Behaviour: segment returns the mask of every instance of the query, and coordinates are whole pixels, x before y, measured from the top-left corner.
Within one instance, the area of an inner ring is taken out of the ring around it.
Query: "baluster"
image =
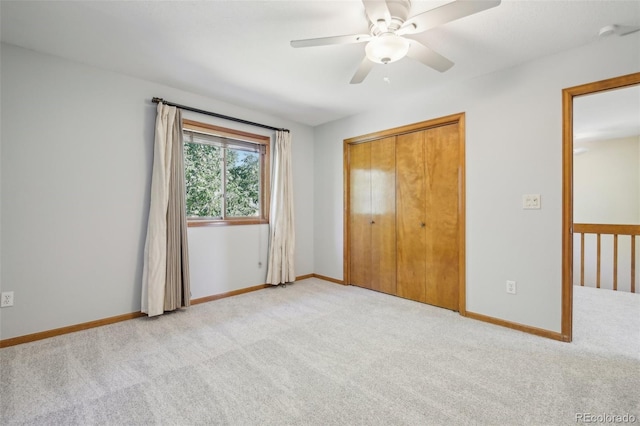
[[[636,264],[635,259],[636,261],[635,246],[636,237],[635,235],[631,235],[631,286],[630,291],[635,294],[635,276]]]
[[[581,241],[581,245],[580,276],[580,285],[584,287],[584,270],[585,244],[585,233],[583,232],[580,239]]]
[[[613,291],[617,290],[617,283],[618,255],[618,234],[614,234],[613,237],[613,245],[614,243],[613,250]]]
[[[596,270],[597,275],[596,278],[597,288],[600,288],[600,284],[601,264],[601,235],[599,232],[597,235],[597,272]]]

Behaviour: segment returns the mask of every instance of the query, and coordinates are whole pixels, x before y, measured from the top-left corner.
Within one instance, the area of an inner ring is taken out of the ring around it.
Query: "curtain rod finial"
[[[162,98],[154,97],[152,99],[153,104],[154,103],[162,103],[165,101]]]

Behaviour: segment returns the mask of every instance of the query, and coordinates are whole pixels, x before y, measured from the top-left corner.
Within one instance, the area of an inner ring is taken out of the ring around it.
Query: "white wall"
[[[2,282],[2,243],[1,245],[2,237],[2,196],[1,198],[2,190],[2,132],[2,102],[0,102],[0,291],[3,287]],[[2,83],[1,85],[2,78],[1,55],[0,56],[0,98],[1,100],[2,88]],[[0,313],[0,337],[1,339],[2,321],[2,317]]]
[[[563,88],[640,71],[640,33],[621,38],[617,37],[598,41],[584,47],[490,74],[465,83],[389,104],[381,104],[372,111],[317,127],[315,131],[315,201],[316,209],[315,232],[315,272],[340,279],[343,275],[342,249],[343,245],[343,184],[342,147],[343,139],[460,112],[466,112],[466,152],[467,310],[477,313],[556,332],[561,331],[561,299],[562,125],[561,92]],[[521,196],[528,193],[541,193],[542,210],[523,210]],[[505,280],[517,280],[518,295],[508,295],[505,291]]]
[[[587,149],[587,151],[574,156],[574,223],[640,224],[640,162],[640,136],[587,142],[576,142],[573,146]]]
[[[142,260],[148,210],[156,104],[150,103],[153,96],[249,120],[291,129],[294,143],[293,153],[296,220],[296,274],[301,275],[314,272],[313,261],[313,130],[307,126],[160,85],[11,46],[1,44],[1,120],[2,124],[1,193],[1,279],[2,291],[15,291],[15,306],[0,310],[0,335],[3,339],[138,311],[140,307]],[[267,226],[189,228],[193,299],[265,283],[268,234]],[[260,133],[260,128],[237,126],[231,122],[186,112],[185,117]]]

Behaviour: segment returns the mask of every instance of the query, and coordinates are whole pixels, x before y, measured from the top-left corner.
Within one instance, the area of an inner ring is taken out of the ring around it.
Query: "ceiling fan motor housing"
[[[385,33],[393,33],[398,30],[407,19],[409,15],[411,4],[410,0],[387,0],[386,4],[388,8],[390,19],[389,23],[381,19],[376,22],[371,23],[370,29],[371,35],[375,37]]]

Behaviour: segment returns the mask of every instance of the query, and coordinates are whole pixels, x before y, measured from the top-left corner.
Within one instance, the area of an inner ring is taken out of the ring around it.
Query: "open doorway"
[[[608,124],[604,125],[606,111],[597,107],[610,100],[628,98],[634,103],[640,86],[640,72],[625,76],[579,86],[563,90],[563,277],[562,300],[562,335],[565,342],[573,339],[573,318],[574,284],[638,292],[637,272],[640,267],[637,263],[637,254],[640,249],[636,243],[640,220],[640,184],[617,180],[603,170],[588,169],[592,167],[616,167],[605,162],[612,162],[619,155],[637,155],[625,163],[627,168],[637,167],[638,157],[637,135],[638,117],[637,113],[629,115],[628,123],[624,124],[624,114],[612,113]],[[607,202],[599,198],[593,186],[593,193],[587,188],[595,182],[604,184],[606,180],[609,187],[600,190],[612,191],[611,185],[623,184],[627,187],[615,189],[630,192],[617,197],[607,196]],[[590,164],[577,156],[588,153],[592,149],[591,161],[598,158],[599,163]],[[599,127],[593,127],[598,119],[604,124]],[[633,172],[616,170],[616,175]],[[617,148],[629,150],[626,154],[619,152]],[[590,180],[577,183],[574,178]],[[628,239],[628,245],[624,245],[624,239]]]

